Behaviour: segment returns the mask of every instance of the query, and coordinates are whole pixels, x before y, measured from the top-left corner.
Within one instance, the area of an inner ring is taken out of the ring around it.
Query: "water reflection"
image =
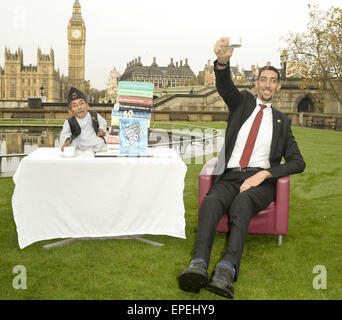
[[[214,133],[214,129],[210,128],[206,128],[205,134],[198,128],[191,131],[187,128],[180,130],[175,129],[171,131],[160,129],[152,129],[149,135],[149,146],[159,147],[174,148],[186,164],[191,162],[191,158],[195,158],[204,155],[209,155],[210,157],[221,150],[225,138],[220,133]],[[0,155],[19,154],[28,154],[40,147],[60,147],[62,143],[60,141],[60,133],[62,128],[51,128],[38,127],[28,129],[24,128],[10,129],[0,129]],[[3,158],[0,162],[0,174],[12,173],[17,169],[22,157],[12,157],[10,158]]]
[[[38,130],[32,130],[18,133],[13,131],[8,130],[0,132],[0,155],[15,154],[28,154],[40,147],[60,147],[60,142],[59,138],[60,134],[60,130],[54,132],[50,130],[47,132],[44,130],[36,131]],[[1,173],[14,172],[18,166],[22,158],[16,157],[9,158],[2,158],[0,170]]]

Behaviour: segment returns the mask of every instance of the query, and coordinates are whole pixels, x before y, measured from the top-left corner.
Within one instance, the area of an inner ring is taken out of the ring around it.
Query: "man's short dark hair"
[[[260,77],[262,72],[266,70],[270,70],[275,72],[277,75],[278,76],[277,80],[279,83],[280,79],[280,74],[279,70],[272,66],[266,66],[262,67],[260,70],[259,68],[259,72],[257,80],[259,80]]]

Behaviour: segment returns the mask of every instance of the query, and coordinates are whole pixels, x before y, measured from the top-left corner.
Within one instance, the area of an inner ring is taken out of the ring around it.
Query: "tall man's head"
[[[71,87],[69,91],[68,98],[68,102],[69,108],[68,112],[73,116],[80,118],[84,118],[86,115],[89,109],[89,105],[87,101],[86,96],[79,90],[73,87]]]
[[[280,74],[278,70],[272,66],[266,66],[262,68],[259,71],[258,79],[256,80],[255,85],[257,89],[257,94],[259,99],[264,103],[271,103],[274,96],[276,92],[277,92],[281,89],[280,78]]]

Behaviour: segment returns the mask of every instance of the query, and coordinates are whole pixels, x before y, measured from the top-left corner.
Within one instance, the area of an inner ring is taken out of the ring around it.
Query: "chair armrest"
[[[213,182],[213,175],[215,168],[217,164],[217,158],[214,158],[210,160],[203,166],[199,178],[199,183],[198,210],[200,210],[201,205],[207,193],[211,187]]]
[[[218,159],[216,158],[212,158],[211,160],[207,161],[205,165],[203,167],[201,171],[200,176],[203,175],[211,175],[211,177],[214,173],[215,167],[216,169]]]
[[[288,221],[289,209],[290,187],[290,176],[285,176],[277,179],[276,190],[276,207],[275,211],[276,217],[275,227],[277,234],[281,234],[286,235],[288,231]]]

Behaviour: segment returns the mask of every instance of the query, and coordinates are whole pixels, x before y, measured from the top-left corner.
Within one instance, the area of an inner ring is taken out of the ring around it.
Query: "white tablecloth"
[[[167,235],[181,238],[185,238],[184,204],[183,200],[184,180],[187,168],[176,152],[172,149],[152,149],[154,157],[142,158],[99,158],[92,155],[83,155],[72,158],[63,158],[59,148],[39,148],[22,160],[14,176],[15,188],[12,199],[12,205],[14,218],[17,228],[19,248],[23,248],[37,241],[58,238],[101,237],[148,234],[161,235]]]

